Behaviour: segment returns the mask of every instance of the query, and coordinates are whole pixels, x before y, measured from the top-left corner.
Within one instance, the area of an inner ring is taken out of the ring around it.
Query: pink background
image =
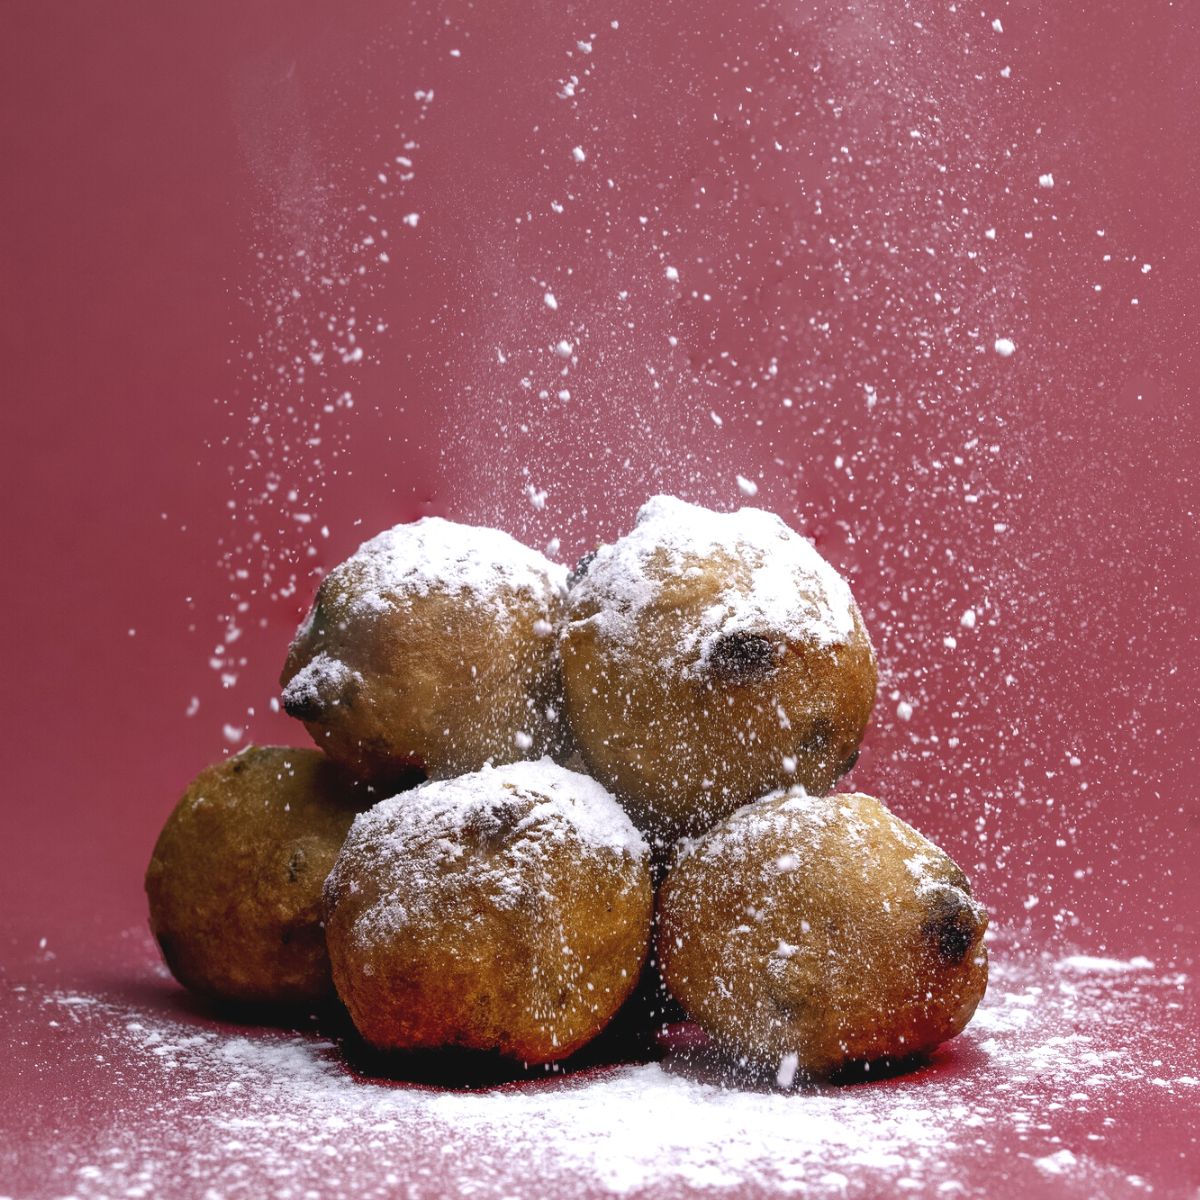
[[[444,5],[437,10],[368,3],[8,5],[0,71],[3,119],[0,296],[6,382],[2,421],[8,772],[0,818],[0,950],[10,979],[119,979],[145,920],[140,877],[162,820],[192,774],[245,740],[305,742],[303,731],[269,709],[284,651],[316,577],[378,528],[428,512],[501,526],[541,547],[559,537],[564,560],[627,527],[644,497],[663,489],[718,508],[740,504],[737,474],[849,575],[881,656],[880,703],[853,781],[937,839],[970,871],[996,922],[1036,941],[1055,934],[1088,951],[1194,965],[1200,896],[1193,714],[1197,602],[1197,316],[1200,29],[1185,5],[825,4]]]

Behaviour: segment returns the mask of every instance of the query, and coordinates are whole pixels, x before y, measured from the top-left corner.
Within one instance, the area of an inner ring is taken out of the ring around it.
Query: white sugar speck
[[[407,213],[403,218],[403,223],[408,226],[414,228],[418,225],[420,218],[420,214],[416,212]]]
[[[1053,173],[1044,173],[1039,176],[1038,182],[1040,187],[1045,188],[1053,188],[1055,184]]]
[[[679,273],[676,267],[672,266],[667,266],[665,270],[665,275],[668,280],[675,281],[679,281]]]
[[[1003,26],[999,17],[992,20],[992,29],[998,33],[1003,33]]]
[[[558,303],[556,298],[552,292],[547,291],[543,296],[543,300],[546,307],[553,311],[557,311],[558,307]]]
[[[757,484],[753,481],[739,474],[736,477],[737,486],[742,494],[748,497],[752,497],[756,495],[759,489]]]
[[[913,706],[909,701],[900,700],[896,706],[896,714],[899,719],[905,721],[911,720],[913,713]]]
[[[1016,345],[1014,341],[1007,337],[998,337],[994,343],[994,349],[995,353],[1002,357],[1009,357],[1013,355],[1016,349]]]
[[[782,1056],[776,1077],[776,1082],[781,1089],[787,1089],[792,1087],[798,1070],[799,1061],[797,1052],[792,1052]]]
[[[1076,1165],[1077,1160],[1074,1154],[1069,1150],[1064,1148],[1050,1155],[1034,1160],[1034,1165],[1044,1172],[1055,1175],[1062,1174]]]
[[[962,614],[960,618],[960,624],[964,627],[970,629],[975,627],[977,618],[974,608],[968,608]]]
[[[572,151],[572,156],[575,162],[582,163],[586,160],[586,154],[581,146],[575,146]]]

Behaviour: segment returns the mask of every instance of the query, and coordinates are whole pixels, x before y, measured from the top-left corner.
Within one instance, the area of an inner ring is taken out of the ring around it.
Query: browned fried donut
[[[160,834],[145,877],[151,926],[170,971],[188,988],[217,999],[260,1004],[313,1004],[333,995],[321,918],[321,890],[354,817],[372,798],[316,750],[251,746],[235,756],[203,771],[188,787]]]
[[[649,942],[653,903],[648,848],[615,800],[595,781],[544,760],[486,769],[454,780],[432,782],[379,805],[357,819],[326,886],[327,937],[337,989],[361,1035],[373,1046],[391,1051],[451,1047],[495,1051],[528,1064],[562,1059],[595,1036],[616,1012],[636,982]]]
[[[681,834],[699,834],[734,809],[773,788],[798,782],[813,792],[824,791],[853,764],[873,704],[877,665],[862,619],[846,584],[807,542],[772,514],[753,509],[718,514],[662,495],[644,505],[632,532],[595,553],[572,586],[562,650],[566,707],[572,732],[593,774],[620,795],[639,826],[667,843]]]
[[[986,912],[971,896],[967,878],[948,856],[870,797],[860,794],[811,797],[794,788],[745,806],[697,842],[685,844],[660,893],[658,951],[665,982],[690,1015],[729,1053],[751,1063],[777,1068],[785,1081],[797,1072],[826,1076],[849,1064],[901,1058],[932,1048],[963,1030],[987,987]]]
[[[416,777],[446,778],[480,768],[484,763],[539,756],[558,745],[560,693],[557,636],[561,618],[566,571],[498,530],[461,525],[435,517],[382,532],[332,571],[321,584],[312,610],[295,637],[281,678],[285,711],[303,721],[319,747],[359,775],[384,783]]]

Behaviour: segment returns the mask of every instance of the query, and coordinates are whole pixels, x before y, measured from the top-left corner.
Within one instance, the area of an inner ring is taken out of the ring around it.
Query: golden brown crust
[[[325,888],[328,944],[338,991],[361,1035],[377,1049],[410,1050],[451,1046],[496,1052],[525,1063],[547,1063],[569,1056],[603,1029],[633,988],[646,955],[653,909],[647,850],[610,797],[613,819],[624,822],[627,846],[598,846],[545,803],[544,791],[521,780],[524,768],[555,771],[568,781],[582,778],[546,762],[521,764],[420,789],[395,802],[386,802],[357,824]],[[451,795],[459,785],[472,788],[473,796]]]
[[[740,810],[682,853],[660,892],[658,950],[665,982],[693,1018],[729,1053],[753,1063],[775,1068],[790,1054],[802,1072],[826,1076],[850,1064],[900,1058],[929,1049],[959,1033],[970,1019],[987,985],[986,912],[971,898],[965,876],[945,854],[866,795],[841,795],[819,798],[781,792]]]
[[[216,999],[253,1004],[312,1005],[332,996],[332,986],[321,918],[321,888],[354,817],[370,798],[317,750],[278,747],[252,747],[203,771],[188,787],[159,835],[145,878],[151,927],[171,972],[187,988]]]

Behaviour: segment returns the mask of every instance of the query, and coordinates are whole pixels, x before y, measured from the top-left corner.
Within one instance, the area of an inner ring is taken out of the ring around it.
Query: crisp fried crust
[[[946,854],[895,817],[874,798],[857,794],[814,798],[795,791],[778,793],[745,807],[682,852],[660,891],[658,950],[665,982],[693,1018],[733,1056],[773,1068],[791,1054],[802,1072],[826,1076],[850,1064],[902,1058],[929,1049],[959,1033],[970,1019],[987,986],[986,912],[971,896],[967,878]]]
[[[860,613],[851,600],[846,635],[823,639],[809,634],[803,625],[762,623],[756,630],[735,632],[715,639],[707,652],[677,653],[674,648],[692,646],[707,614],[753,587],[749,564],[731,553],[653,557],[643,565],[650,598],[628,622],[624,641],[614,641],[606,630],[606,613],[616,601],[602,586],[573,589],[562,649],[566,709],[571,729],[591,771],[622,798],[638,825],[667,844],[679,836],[699,834],[740,806],[771,789],[797,782],[816,794],[826,791],[853,765],[873,705],[877,679],[875,657]],[[790,583],[796,612],[804,610],[820,583],[798,569]]]
[[[423,579],[419,588],[403,576],[381,582],[368,544],[323,580],[310,615],[293,640],[281,677],[285,710],[304,723],[317,746],[361,777],[383,785],[451,777],[480,768],[485,762],[506,762],[556,751],[563,736],[557,634],[564,607],[560,581],[548,561],[540,575],[535,553],[513,542],[514,551],[529,559],[521,574],[497,568],[495,582],[486,592],[461,586],[451,577]],[[442,522],[441,528],[470,547],[471,528]],[[428,553],[428,541],[398,538],[400,552]]]
[[[495,1052],[525,1063],[546,1063],[566,1057],[602,1030],[634,987],[648,950],[653,904],[648,851],[610,797],[604,797],[633,840],[625,846],[596,845],[549,807],[538,787],[511,781],[502,767],[485,780],[468,776],[474,794],[464,802],[437,803],[448,785],[432,784],[377,807],[354,828],[326,886],[327,937],[337,989],[361,1035],[373,1046],[387,1050],[431,1049],[448,1046]],[[544,763],[515,765],[550,770]]]
[[[259,1004],[312,1004],[333,994],[320,911],[321,889],[355,815],[371,798],[316,750],[252,746],[232,758],[204,770],[188,787],[161,832],[145,877],[151,927],[170,970],[187,988],[220,1000]]]

